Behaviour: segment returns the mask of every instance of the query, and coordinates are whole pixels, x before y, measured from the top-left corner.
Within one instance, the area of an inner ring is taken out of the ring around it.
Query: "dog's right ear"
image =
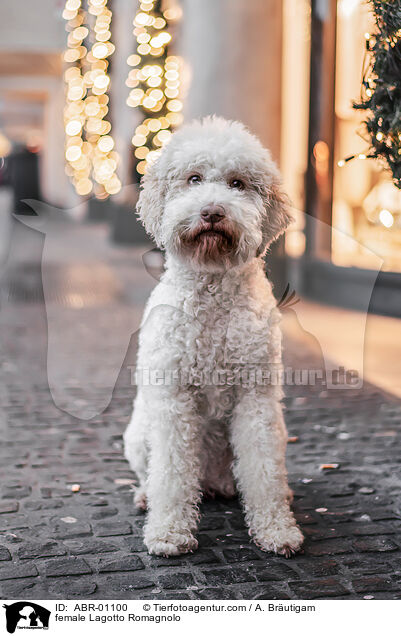
[[[165,180],[162,176],[159,161],[158,159],[153,164],[148,165],[146,173],[142,179],[141,184],[141,191],[136,208],[140,219],[146,231],[155,241],[158,247],[162,247],[161,236],[161,221],[164,207],[165,191]]]

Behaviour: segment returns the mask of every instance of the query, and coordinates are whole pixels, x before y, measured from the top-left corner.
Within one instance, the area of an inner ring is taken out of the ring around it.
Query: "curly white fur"
[[[260,548],[289,556],[300,548],[303,538],[289,507],[290,492],[287,483],[285,463],[286,432],[280,401],[283,395],[279,385],[260,383],[205,381],[217,370],[228,369],[237,376],[241,370],[276,369],[281,365],[280,317],[264,269],[263,256],[268,245],[283,232],[291,220],[277,169],[268,151],[239,123],[211,117],[184,127],[176,133],[144,177],[138,208],[143,225],[167,254],[166,271],[148,301],[141,327],[137,369],[154,371],[155,382],[140,382],[131,421],[124,435],[126,456],[139,479],[135,502],[138,507],[149,510],[145,531],[145,542],[151,554],[175,555],[195,549],[198,506],[202,493],[232,496],[235,492],[234,479],[242,500],[250,534]],[[201,215],[209,205],[219,206],[224,215],[214,223]]]

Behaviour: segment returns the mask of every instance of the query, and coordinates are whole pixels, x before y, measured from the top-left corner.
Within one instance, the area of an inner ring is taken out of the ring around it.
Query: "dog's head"
[[[255,256],[263,254],[269,244],[283,232],[292,219],[288,210],[288,201],[281,188],[281,182],[278,170],[269,153],[253,135],[240,123],[216,117],[209,117],[185,126],[173,135],[171,141],[165,146],[158,159],[148,169],[142,183],[142,189],[137,206],[140,217],[148,233],[152,235],[160,247],[188,262],[196,269],[218,270],[242,263]]]

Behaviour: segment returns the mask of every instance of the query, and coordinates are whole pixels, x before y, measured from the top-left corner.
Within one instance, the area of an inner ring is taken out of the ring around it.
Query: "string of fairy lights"
[[[114,141],[111,135],[111,123],[107,119],[109,98],[107,92],[111,80],[108,74],[109,58],[116,49],[110,40],[111,36],[110,27],[113,12],[107,7],[107,0],[87,0],[86,9],[82,6],[81,0],[67,0],[63,13],[68,34],[66,50],[64,54],[64,60],[68,65],[64,75],[66,86],[66,103],[64,111],[66,171],[79,195],[84,196],[94,193],[99,199],[120,192],[121,183],[116,173],[119,158],[114,148]]]
[[[374,132],[375,146],[377,142],[391,149],[396,145],[397,154],[401,156],[401,132],[398,132],[396,140],[392,134],[383,127],[384,117],[379,117],[377,121],[378,129]],[[365,73],[362,83],[365,98],[368,104],[378,86],[378,79],[369,66],[369,72]],[[337,163],[338,167],[344,167],[350,160],[357,159],[363,160],[372,158],[376,158],[383,153],[378,153],[376,148],[374,147],[364,153],[354,154],[341,159]],[[394,33],[379,43],[385,50],[394,49],[401,39],[401,28]],[[374,50],[377,43],[378,35],[365,32],[366,51],[371,54]],[[389,85],[386,89],[389,93],[396,88]],[[364,104],[359,105],[357,103],[354,108],[367,108]]]
[[[128,106],[139,109],[142,115],[142,121],[136,128],[132,140],[138,176],[145,174],[147,165],[157,157],[162,146],[168,142],[174,129],[182,123],[183,117],[181,112],[183,105],[180,99],[182,80],[182,62],[179,56],[168,55],[168,46],[172,38],[168,27],[181,17],[181,10],[177,3],[164,3],[160,0],[143,0],[140,4],[133,23],[134,28],[133,33],[137,41],[136,52],[128,57],[127,63],[131,67],[125,84],[131,89],[127,101]]]

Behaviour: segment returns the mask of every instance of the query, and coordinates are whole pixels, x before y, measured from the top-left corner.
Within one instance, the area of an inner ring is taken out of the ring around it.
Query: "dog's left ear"
[[[264,196],[265,214],[262,223],[262,242],[258,251],[258,255],[263,254],[269,245],[279,237],[294,220],[290,212],[291,205],[288,197],[282,187],[281,179],[276,175],[266,188]]]
[[[136,207],[140,219],[146,231],[155,241],[158,247],[162,247],[161,238],[161,221],[164,207],[165,191],[165,180],[161,174],[160,158],[149,166],[141,182],[141,192]]]

